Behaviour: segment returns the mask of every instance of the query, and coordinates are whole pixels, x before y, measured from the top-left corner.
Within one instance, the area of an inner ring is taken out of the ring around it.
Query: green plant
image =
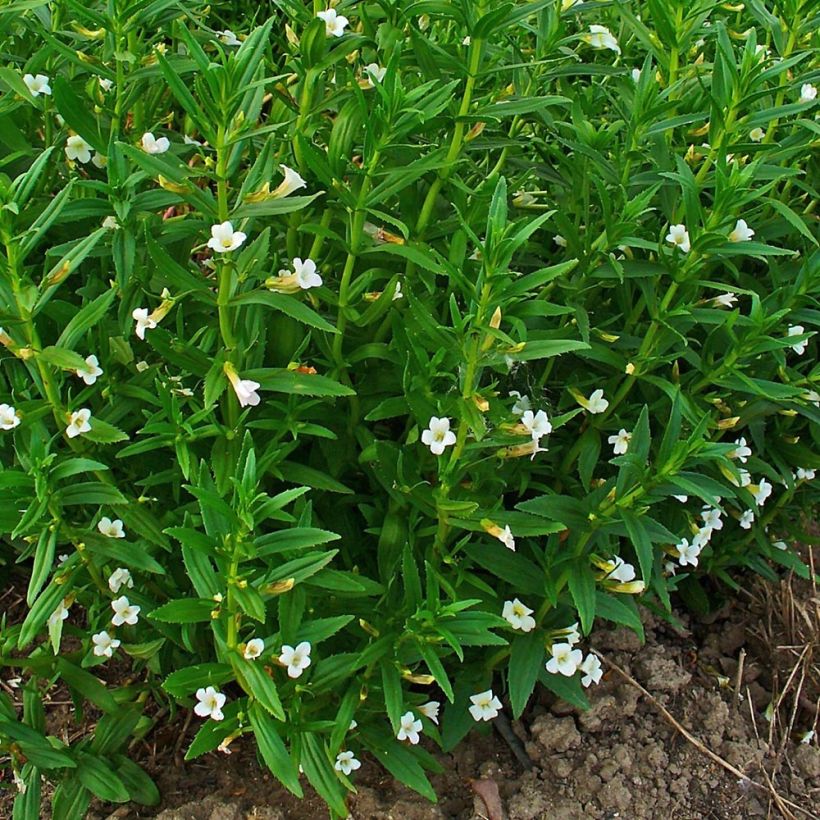
[[[820,280],[816,208],[816,12],[802,0],[723,6],[704,1],[590,3],[378,0],[337,6],[275,0],[265,23],[251,26],[244,4],[192,2],[17,0],[1,8],[0,189],[0,487],[4,561],[27,564],[29,610],[22,623],[3,623],[0,664],[24,676],[22,708],[0,695],[0,750],[9,755],[20,787],[14,818],[40,817],[41,775],[54,780],[53,817],[82,817],[91,799],[157,802],[156,788],[127,754],[129,741],[152,730],[152,702],[193,707],[204,720],[186,755],[194,758],[252,733],[264,762],[290,791],[303,793],[298,769],[340,817],[358,752],[366,750],[397,778],[434,800],[425,772],[438,767],[418,733],[449,749],[507,702],[518,717],[538,682],[579,706],[600,672],[596,655],[573,648],[600,618],[641,631],[639,604],[664,615],[673,591],[697,609],[744,568],[774,578],[778,564],[807,574],[797,555],[775,539],[799,534],[799,512],[811,505],[820,415],[814,335]],[[93,734],[70,746],[47,734],[42,694],[59,681],[103,714]]]

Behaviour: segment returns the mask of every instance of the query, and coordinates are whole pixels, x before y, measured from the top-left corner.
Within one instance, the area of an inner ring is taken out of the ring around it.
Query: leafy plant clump
[[[18,787],[14,818],[82,818],[91,800],[158,802],[155,784],[128,755],[129,743],[179,708],[193,708],[199,722],[188,760],[253,735],[262,762],[297,796],[308,781],[342,818],[363,752],[432,801],[436,798],[425,773],[439,766],[422,737],[447,750],[506,708],[519,717],[538,682],[578,706],[602,669],[587,638],[597,617],[641,631],[639,606],[670,618],[673,591],[696,610],[736,588],[742,570],[774,578],[779,566],[809,574],[789,545],[816,496],[820,395],[816,354],[820,276],[817,222],[817,10],[809,0],[717,4],[707,0],[623,0],[616,2],[446,0],[241,3],[163,0],[12,0],[0,9],[0,488],[1,563],[26,567],[28,611],[21,623],[2,622],[0,664],[20,688],[21,704],[0,693],[0,751],[9,757]],[[63,685],[96,729],[70,746],[47,732],[43,697]],[[50,810],[41,806],[44,777],[54,785]]]

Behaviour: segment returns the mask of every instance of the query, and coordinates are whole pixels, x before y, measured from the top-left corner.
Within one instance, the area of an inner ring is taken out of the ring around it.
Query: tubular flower
[[[763,507],[766,501],[771,495],[773,490],[772,484],[762,477],[760,481],[756,486],[756,490],[753,486],[752,490],[757,506]]]
[[[793,325],[788,328],[787,336],[791,337],[803,335],[805,332],[805,328],[800,325]],[[791,345],[791,348],[799,355],[803,355],[807,347],[807,340],[801,340]]]
[[[287,673],[289,677],[294,679],[300,677],[304,671],[311,663],[310,652],[311,654],[311,644],[306,641],[298,643],[295,648],[288,645],[284,645],[278,659],[281,664],[287,667]]]
[[[678,561],[681,566],[691,565],[693,567],[698,565],[698,557],[702,548],[694,543],[690,543],[685,537],[675,547],[678,554]]]
[[[353,751],[342,751],[338,753],[334,766],[334,770],[342,772],[346,776],[350,775],[352,771],[358,770],[361,766],[361,762],[355,758]]]
[[[293,272],[284,269],[280,270],[277,277],[269,277],[265,282],[266,287],[271,290],[291,294],[323,285],[322,277],[316,271],[316,263],[309,258],[304,260],[296,256],[293,260]]]
[[[798,102],[800,103],[813,102],[817,97],[817,89],[813,84],[806,83],[801,86]]]
[[[18,426],[21,422],[20,417],[14,407],[4,403],[0,405],[0,430],[11,430]]]
[[[222,31],[216,31],[217,37],[222,44],[228,46],[240,46],[241,42],[233,31],[229,30],[224,30]]]
[[[218,691],[213,686],[197,689],[196,694],[197,703],[194,708],[195,715],[205,718],[210,718],[217,721],[223,720],[224,716],[221,710],[227,700],[226,695]]]
[[[526,411],[531,409],[531,403],[529,397],[520,393],[519,391],[509,391],[508,396],[516,399],[511,410],[512,414],[518,416],[522,416]]]
[[[703,507],[701,514],[704,526],[710,529],[718,531],[723,528],[723,521],[721,520],[722,512],[718,507],[711,507],[707,505]]]
[[[136,321],[135,332],[139,340],[144,340],[146,330],[157,328],[157,322],[148,312],[147,308],[137,308],[132,311],[132,318]]]
[[[596,655],[589,653],[579,667],[584,674],[581,680],[582,685],[585,689],[593,683],[598,684],[602,677],[602,666],[600,660]]]
[[[418,744],[420,739],[419,735],[423,727],[421,720],[417,720],[411,710],[400,717],[400,727],[396,736],[399,741],[407,740],[413,745]]]
[[[106,516],[103,516],[98,523],[97,527],[100,533],[110,538],[126,538],[122,520],[118,519],[112,520]]]
[[[23,75],[23,81],[28,89],[30,94],[34,97],[41,95],[51,95],[52,91],[49,84],[50,80],[48,76],[41,74],[33,75],[28,73]]]
[[[170,141],[165,137],[155,138],[152,132],[145,132],[141,139],[141,146],[144,151],[149,154],[161,154],[167,152],[170,147]]]
[[[510,601],[506,601],[503,607],[502,616],[510,625],[514,629],[524,632],[530,632],[535,628],[536,624],[535,620],[532,616],[533,610],[527,607],[517,598]]]
[[[734,228],[729,234],[728,237],[729,241],[736,243],[751,240],[755,233],[752,229],[748,227],[746,221],[742,219],[738,219]]]
[[[211,237],[206,245],[216,252],[221,253],[230,252],[240,247],[245,241],[247,237],[246,234],[240,231],[234,231],[232,223],[229,220],[211,227]]]
[[[532,439],[537,442],[543,437],[549,435],[552,431],[552,426],[545,412],[541,410],[534,414],[532,410],[525,410],[521,417],[521,424],[531,436]]]
[[[608,437],[608,443],[613,445],[613,451],[615,455],[621,455],[627,452],[632,437],[632,433],[627,431],[625,428],[621,428],[617,434]]]
[[[604,391],[601,389],[596,389],[588,398],[580,397],[577,398],[578,403],[587,410],[590,414],[599,414],[605,412],[609,405],[609,401],[604,398]]]
[[[108,632],[104,630],[92,636],[92,641],[94,645],[93,652],[94,656],[111,658],[114,651],[121,645],[121,641],[109,635]]]
[[[74,438],[91,430],[90,420],[91,416],[91,411],[85,408],[72,412],[70,416],[69,423],[66,428],[66,435],[70,438]]]
[[[104,371],[99,366],[98,358],[94,355],[89,355],[85,360],[85,366],[76,370],[76,375],[84,381],[86,385],[93,385],[97,379]]]
[[[755,519],[754,511],[750,509],[743,512],[739,520],[740,527],[744,529],[750,529]]]
[[[130,604],[129,600],[126,596],[122,596],[111,602],[111,607],[114,612],[112,619],[112,623],[116,626],[120,626],[124,624],[135,625],[138,621],[138,616],[141,608],[139,606]]]
[[[261,655],[264,650],[264,640],[257,638],[253,638],[246,643],[243,652],[243,657],[247,660],[254,660],[261,656]]]
[[[711,299],[713,304],[718,307],[727,307],[731,309],[738,300],[736,294],[727,292]]]
[[[449,418],[440,418],[433,416],[429,422],[428,428],[422,432],[421,439],[422,443],[429,447],[431,451],[434,455],[441,455],[447,446],[453,446],[456,442],[456,436],[450,429],[450,422]]]
[[[430,701],[419,706],[418,711],[437,725],[440,723],[438,718],[440,709],[440,702],[436,701]]]
[[[583,652],[579,649],[574,649],[572,645],[568,643],[556,643],[551,648],[552,657],[546,663],[546,670],[552,674],[561,674],[568,677],[573,676],[583,661]]]
[[[752,455],[752,451],[747,445],[745,437],[739,437],[734,443],[737,447],[726,455],[731,459],[736,459],[744,464],[748,462],[748,457]]]
[[[607,27],[595,24],[589,25],[589,33],[582,35],[582,39],[589,45],[597,49],[608,49],[620,54],[621,50],[615,37]]]
[[[223,369],[235,392],[241,407],[252,406],[258,406],[261,400],[260,396],[256,391],[261,387],[260,383],[246,379],[241,379],[231,363],[227,362],[223,365]]]
[[[684,253],[688,253],[691,247],[689,234],[684,224],[679,224],[670,226],[669,232],[665,238],[667,242],[671,243],[678,248]]]
[[[363,72],[363,77],[365,86],[371,88],[377,83],[381,84],[383,81],[386,74],[386,67],[382,67],[375,63],[371,63],[366,65]]]
[[[108,580],[109,589],[116,594],[124,586],[127,588],[133,588],[134,584],[133,578],[127,568],[117,568],[111,575]]]
[[[91,146],[80,136],[75,134],[68,137],[66,142],[65,153],[67,158],[72,161],[78,161],[84,164],[88,163],[91,159]]]
[[[306,181],[294,170],[283,164],[279,166],[285,178],[277,188],[272,192],[271,197],[278,198],[286,197],[297,190],[306,187]]]
[[[349,19],[338,14],[335,9],[330,8],[326,10],[318,12],[316,16],[325,22],[327,36],[341,37],[344,33],[344,30],[349,23]]]
[[[469,708],[469,712],[476,722],[493,720],[503,707],[500,701],[493,693],[491,688],[490,690],[470,696],[470,700],[472,704]]]

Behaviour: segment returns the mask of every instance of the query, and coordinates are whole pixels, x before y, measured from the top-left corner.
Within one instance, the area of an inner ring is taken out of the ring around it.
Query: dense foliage
[[[10,758],[18,788],[14,818],[83,818],[90,800],[157,802],[156,786],[128,755],[129,743],[185,707],[201,722],[188,759],[253,736],[263,762],[297,796],[308,781],[341,817],[363,752],[432,800],[426,773],[438,765],[419,735],[449,749],[504,708],[520,716],[538,682],[577,705],[602,672],[587,639],[596,617],[641,631],[640,605],[671,618],[671,592],[699,610],[736,587],[739,572],[807,571],[790,546],[817,494],[820,374],[816,361],[820,264],[817,236],[817,6],[809,0],[571,2],[567,0],[365,0],[339,3],[146,0],[12,0],[0,6],[0,564],[26,568],[28,611],[22,623],[2,623],[0,666],[22,695],[17,703],[0,692],[0,750]],[[47,733],[43,697],[59,684],[68,687],[81,716],[99,714],[93,733],[70,745]],[[51,809],[41,808],[44,776],[55,785]]]

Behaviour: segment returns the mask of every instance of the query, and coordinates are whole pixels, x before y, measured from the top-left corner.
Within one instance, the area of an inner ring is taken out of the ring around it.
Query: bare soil
[[[792,578],[777,585],[755,585],[754,591],[703,621],[677,612],[682,629],[647,616],[645,645],[624,629],[598,629],[588,642],[605,660],[606,673],[600,685],[589,691],[592,708],[582,713],[544,691],[512,730],[520,741],[517,756],[497,732],[471,735],[454,754],[438,756],[446,771],[432,778],[440,798],[435,806],[397,783],[367,758],[355,777],[358,792],[349,801],[351,817],[360,820],[596,820],[615,818],[682,820],[744,820],[757,817],[820,818],[820,750],[816,737],[806,744],[799,740],[817,724],[819,706],[816,589]],[[309,789],[305,801],[296,801],[257,763],[250,739],[232,743],[230,755],[215,753],[185,764],[181,758],[197,726],[194,721],[165,722],[135,752],[158,783],[164,802],[154,810],[96,805],[88,818],[106,820],[155,817],[159,820],[274,820],[327,818],[322,802]],[[54,725],[70,723],[71,707],[57,701],[51,708]],[[0,818],[10,817],[10,803],[0,796]],[[531,770],[521,764],[526,755],[533,763]],[[764,715],[771,703],[771,721]]]

